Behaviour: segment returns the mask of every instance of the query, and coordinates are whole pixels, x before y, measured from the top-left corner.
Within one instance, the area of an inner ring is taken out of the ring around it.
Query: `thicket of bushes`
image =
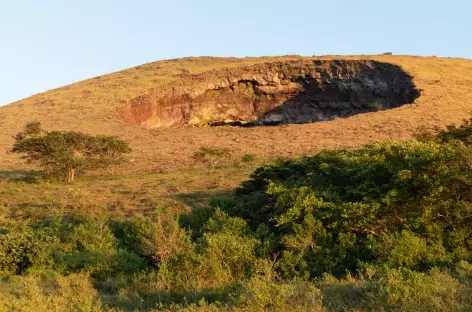
[[[279,269],[286,278],[304,278],[315,277],[327,271],[340,277],[348,272],[356,273],[367,264],[380,264],[395,268],[402,267],[422,271],[435,266],[446,266],[461,260],[470,259],[472,247],[472,171],[465,153],[466,147],[458,143],[407,142],[403,143],[378,143],[357,149],[323,152],[314,157],[281,162],[258,169],[236,194],[232,201],[224,204],[225,210],[232,216],[246,220],[254,234],[264,245],[259,252],[264,255],[280,253]]]
[[[322,152],[313,157],[281,161],[259,168],[230,198],[217,198],[207,207],[194,209],[190,214],[177,217],[163,211],[155,217],[112,218],[104,215],[61,215],[22,220],[1,219],[0,224],[0,309],[11,311],[66,310],[84,311],[149,309],[199,311],[285,311],[289,309],[304,311],[467,311],[472,309],[472,162],[471,153],[472,123],[468,121],[459,127],[451,127],[434,136],[422,135],[422,141],[377,143],[355,149]],[[83,288],[83,296],[74,300],[78,287]]]

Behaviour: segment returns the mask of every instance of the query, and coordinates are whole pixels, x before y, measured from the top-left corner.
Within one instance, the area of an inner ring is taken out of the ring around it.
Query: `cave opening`
[[[373,61],[323,61],[319,60],[305,63],[282,63],[256,66],[222,76],[215,73],[199,76],[190,87],[186,81],[182,81],[182,90],[174,87],[171,95],[155,100],[154,106],[148,106],[148,111],[152,114],[152,118],[142,117],[143,123],[151,127],[162,124],[171,125],[185,124],[197,126],[201,125],[220,126],[224,125],[241,126],[255,126],[310,123],[348,117],[359,114],[391,109],[413,103],[420,94],[413,82],[413,78],[396,65]]]

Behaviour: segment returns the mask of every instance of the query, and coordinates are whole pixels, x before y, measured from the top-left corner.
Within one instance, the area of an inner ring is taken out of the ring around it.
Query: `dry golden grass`
[[[189,167],[193,165],[192,154],[202,146],[215,146],[229,149],[236,160],[246,153],[257,155],[262,159],[275,156],[296,156],[327,148],[351,147],[377,140],[393,139],[398,140],[411,138],[411,134],[420,126],[431,127],[460,122],[472,111],[472,60],[429,57],[395,56],[380,56],[326,56],[321,59],[375,60],[399,65],[414,78],[414,83],[422,92],[414,104],[387,111],[359,115],[345,119],[301,125],[289,125],[276,127],[238,128],[233,127],[193,128],[189,127],[148,130],[135,126],[125,126],[118,119],[117,110],[128,100],[146,92],[153,87],[176,78],[187,72],[193,74],[221,68],[232,68],[266,62],[296,60],[302,58],[298,56],[252,58],[188,58],[151,63],[104,76],[98,77],[33,96],[0,108],[0,169],[25,168],[18,156],[6,153],[13,141],[12,136],[31,120],[40,120],[46,129],[76,130],[96,134],[118,135],[130,142],[133,149],[132,162],[126,167],[129,172],[151,172]]]
[[[202,167],[181,169],[164,172],[148,174],[127,174],[111,176],[96,176],[82,177],[69,184],[51,181],[42,181],[35,176],[36,171],[16,170],[0,170],[0,215],[17,218],[30,217],[68,212],[97,213],[105,213],[117,216],[129,216],[137,213],[152,214],[163,208],[174,213],[188,211],[192,208],[206,205],[212,197],[229,195],[240,182],[246,179],[253,170],[261,164],[256,161],[241,163],[229,164],[213,169]]]

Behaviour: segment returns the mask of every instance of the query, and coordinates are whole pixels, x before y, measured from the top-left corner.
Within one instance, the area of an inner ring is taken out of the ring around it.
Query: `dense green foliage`
[[[0,228],[0,266],[2,270],[0,282],[0,310],[17,311],[32,311],[39,308],[50,311],[74,310],[79,311],[132,311],[136,309],[183,310],[188,303],[187,311],[285,311],[291,307],[304,311],[342,311],[348,309],[371,311],[437,311],[465,311],[472,303],[468,283],[472,282],[472,264],[466,261],[459,261],[441,269],[437,267],[421,272],[392,264],[388,267],[377,265],[366,265],[360,274],[350,274],[338,279],[329,274],[309,281],[285,278],[279,273],[285,260],[263,256],[260,251],[264,249],[264,243],[242,218],[230,216],[219,209],[208,209],[209,216],[194,238],[169,215],[162,211],[154,217],[110,218],[94,215],[69,215],[36,218],[21,222],[2,220]],[[198,225],[198,219],[189,218]],[[401,252],[396,256],[406,258]]]
[[[122,155],[131,151],[127,143],[117,137],[109,136],[91,136],[83,133],[71,131],[58,131],[46,132],[42,130],[39,122],[33,122],[26,125],[25,130],[16,136],[12,152],[23,154],[23,158],[30,162],[35,162],[44,168],[46,173],[51,176],[62,178],[67,175],[67,181],[73,181],[76,170],[83,171],[104,168],[119,164],[123,160]]]
[[[315,156],[277,162],[260,168],[229,198],[214,198],[208,207],[196,207],[189,213],[178,216],[158,207],[154,214],[114,217],[98,213],[70,213],[36,215],[26,220],[0,219],[0,309],[16,311],[50,310],[101,311],[165,310],[200,311],[286,311],[293,308],[302,311],[469,311],[472,307],[472,181],[470,135],[471,123],[451,128],[436,135],[423,136],[423,142],[381,142],[350,150],[324,151]],[[83,296],[76,298],[78,286],[83,288]],[[25,300],[18,300],[17,293],[22,293]]]
[[[394,267],[405,267],[417,270],[424,270],[437,265],[447,265],[460,260],[471,259],[472,246],[472,173],[462,144],[446,144],[411,142],[399,143],[378,143],[357,149],[322,152],[314,157],[281,162],[258,169],[236,194],[231,203],[225,203],[225,209],[230,215],[240,217],[248,222],[254,232],[264,243],[262,254],[280,254],[279,270],[287,277],[314,277],[326,272],[341,275],[351,272],[357,272],[365,263],[380,263]]]

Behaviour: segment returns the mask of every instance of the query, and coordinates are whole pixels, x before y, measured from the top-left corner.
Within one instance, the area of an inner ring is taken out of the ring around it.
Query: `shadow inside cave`
[[[289,83],[290,87],[278,86],[265,86],[256,81],[240,81],[244,86],[244,91],[233,92],[236,88],[232,86],[233,94],[246,96],[248,88],[253,94],[253,112],[258,117],[254,120],[216,121],[211,123],[212,127],[226,125],[245,127],[278,125],[285,124],[300,124],[344,118],[359,114],[391,109],[413,103],[421,94],[414,84],[411,76],[406,73],[397,65],[378,62],[372,62],[358,65],[357,71],[354,75],[341,68],[334,62],[329,71],[320,71],[292,77]],[[315,62],[315,66],[322,65],[321,61]]]

